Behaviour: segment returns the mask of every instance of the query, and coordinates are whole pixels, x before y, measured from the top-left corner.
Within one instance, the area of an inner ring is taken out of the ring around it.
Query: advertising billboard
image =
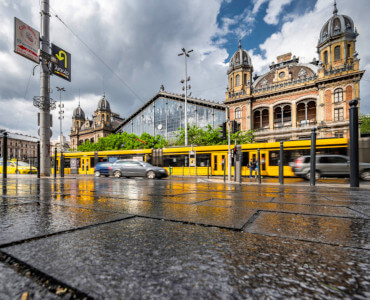
[[[14,32],[14,52],[23,56],[31,60],[36,63],[40,63],[39,62],[38,50],[40,49],[40,33],[20,20],[15,17],[14,20],[15,27]]]
[[[54,56],[58,59],[58,63],[57,64],[53,64],[53,74],[54,74],[66,80],[71,81],[71,54],[64,50],[54,44],[51,44],[51,48],[52,56]]]

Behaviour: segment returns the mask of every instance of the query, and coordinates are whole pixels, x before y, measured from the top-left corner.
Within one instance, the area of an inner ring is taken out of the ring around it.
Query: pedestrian
[[[255,163],[255,178],[257,178],[259,170],[258,161]]]
[[[252,175],[255,168],[255,162],[253,158],[252,158],[249,163],[248,165],[250,174],[249,175],[250,180],[252,180]]]

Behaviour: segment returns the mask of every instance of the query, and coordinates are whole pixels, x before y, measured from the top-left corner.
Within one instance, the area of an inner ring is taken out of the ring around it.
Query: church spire
[[[241,39],[239,39],[239,43],[238,47],[240,50],[242,46],[241,45]]]
[[[337,7],[336,0],[334,0],[334,7],[333,14],[336,15],[337,15],[338,11]]]

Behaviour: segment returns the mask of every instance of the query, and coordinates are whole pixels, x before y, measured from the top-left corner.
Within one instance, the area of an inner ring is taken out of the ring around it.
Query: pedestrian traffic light
[[[220,128],[222,129],[219,130],[220,134],[220,138],[224,140],[225,140],[227,135],[226,132],[227,134],[226,129],[226,124],[228,123],[224,122],[220,125]]]
[[[234,133],[238,132],[239,131],[238,128],[239,127],[237,121],[233,120],[232,122],[231,120],[231,132]]]

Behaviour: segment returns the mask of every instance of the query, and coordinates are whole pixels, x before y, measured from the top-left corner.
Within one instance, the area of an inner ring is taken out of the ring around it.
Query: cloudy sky
[[[157,92],[162,83],[168,92],[181,93],[180,81],[184,76],[184,58],[177,55],[183,47],[194,50],[188,61],[188,72],[190,76],[193,96],[219,102],[223,102],[227,81],[226,72],[229,58],[237,50],[239,38],[251,57],[255,72],[260,75],[268,71],[268,66],[278,55],[290,52],[299,57],[302,63],[317,58],[316,47],[321,27],[332,16],[333,0],[109,0],[77,0],[63,1],[51,0],[50,41],[72,54],[72,83],[54,76],[51,79],[52,99],[60,100],[57,86],[67,89],[61,96],[65,105],[65,118],[63,122],[63,133],[69,135],[73,110],[80,102],[86,116],[91,116],[104,92],[111,105],[112,110],[127,118]],[[39,95],[39,67],[34,68],[36,64],[14,53],[14,17],[18,18],[34,28],[40,30],[40,0],[0,0],[0,18],[2,22],[0,29],[0,127],[7,130],[37,136],[37,108],[33,107],[32,98]],[[359,33],[357,45],[361,66],[366,72],[361,82],[361,113],[370,113],[370,21],[368,14],[370,7],[370,0],[337,0],[338,12],[352,17]],[[54,110],[53,140],[59,135],[59,124]]]

